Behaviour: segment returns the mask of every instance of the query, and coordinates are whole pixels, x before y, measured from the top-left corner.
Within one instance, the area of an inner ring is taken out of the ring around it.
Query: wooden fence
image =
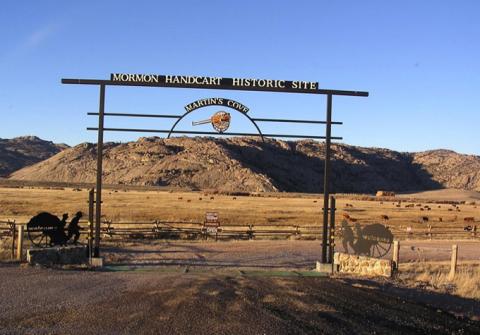
[[[146,222],[113,222],[109,220],[103,220],[101,227],[102,238],[111,240],[122,239],[196,239],[209,238],[212,234],[206,232],[203,222],[179,221],[164,221],[158,220]],[[322,228],[320,224],[316,226],[310,225],[285,225],[263,224],[256,225],[220,224],[217,235],[218,239],[285,239],[290,238],[297,239],[322,239]],[[479,239],[480,235],[477,226],[473,224],[471,230],[465,231],[463,226],[451,224],[440,227],[430,226],[414,227],[408,231],[408,225],[387,225],[396,240],[421,239]],[[12,236],[15,232],[15,226],[23,224],[10,220],[6,221],[0,221],[0,238]],[[88,221],[80,221],[81,232],[86,235],[88,230]],[[343,231],[337,224],[335,236],[340,237]],[[353,231],[354,226],[349,224]]]

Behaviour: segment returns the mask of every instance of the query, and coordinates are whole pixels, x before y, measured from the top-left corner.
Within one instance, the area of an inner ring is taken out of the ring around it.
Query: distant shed
[[[395,196],[395,192],[389,191],[380,191],[382,190],[376,192],[376,194],[377,197],[393,197]]]

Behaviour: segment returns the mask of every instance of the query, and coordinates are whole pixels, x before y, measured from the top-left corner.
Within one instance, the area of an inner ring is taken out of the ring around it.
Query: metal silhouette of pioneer
[[[200,125],[205,124],[211,123],[214,129],[220,133],[222,133],[226,131],[230,125],[231,117],[230,113],[224,111],[220,111],[215,113],[212,117],[206,120],[192,122],[192,126]]]
[[[368,97],[369,92],[328,89],[321,89],[318,82],[277,80],[249,78],[230,78],[216,77],[143,74],[112,73],[109,80],[89,79],[77,79],[65,78],[61,80],[62,84],[95,85],[99,87],[99,108],[98,113],[89,112],[86,114],[98,116],[98,127],[88,127],[87,130],[97,131],[98,138],[97,147],[97,165],[95,211],[95,225],[94,256],[98,257],[100,253],[100,227],[101,223],[103,156],[104,131],[152,133],[175,134],[237,136],[249,136],[281,138],[312,139],[318,139],[325,140],[325,154],[323,180],[323,219],[321,253],[321,263],[332,263],[332,251],[334,246],[331,242],[331,237],[335,228],[333,214],[329,224],[329,213],[334,213],[334,206],[331,206],[330,191],[330,177],[331,141],[344,139],[340,137],[331,136],[332,125],[339,125],[343,123],[332,121],[332,110],[333,96],[345,96]],[[219,98],[204,99],[191,104],[183,115],[161,114],[149,114],[105,112],[105,92],[107,86],[133,86],[201,89],[236,91],[248,91],[326,95],[326,121],[314,120],[284,119],[272,118],[253,118],[248,115],[249,108],[231,99]],[[175,130],[176,125],[187,115],[194,110],[209,105],[222,105],[237,111],[248,119],[254,126],[258,133],[242,133],[219,131],[215,128],[216,132],[184,130]],[[129,117],[163,119],[167,118],[176,119],[171,129],[151,129],[113,128],[104,126],[105,116],[114,117]],[[288,123],[317,125],[321,124],[325,125],[325,135],[283,134],[263,134],[256,122]]]

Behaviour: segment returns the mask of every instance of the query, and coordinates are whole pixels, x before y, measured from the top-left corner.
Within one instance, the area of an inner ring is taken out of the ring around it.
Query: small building
[[[384,191],[380,190],[376,192],[376,196],[379,197],[393,197],[395,196],[395,192],[389,191]]]

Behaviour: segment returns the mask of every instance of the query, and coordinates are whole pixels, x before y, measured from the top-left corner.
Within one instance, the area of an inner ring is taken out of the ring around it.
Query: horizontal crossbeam
[[[180,119],[182,115],[173,115],[153,114],[141,114],[123,113],[104,113],[105,116],[111,116],[130,117],[144,117],[149,118],[147,117],[156,118],[175,118]],[[87,115],[94,115],[98,116],[100,114],[98,113],[89,112]]]
[[[324,124],[328,123],[326,121],[308,120],[304,120],[284,119],[275,119],[257,118],[252,118],[253,121],[264,122],[274,122],[293,123],[297,123],[316,124]],[[331,124],[340,125],[344,124],[343,123],[343,122],[331,122]]]
[[[179,115],[157,114],[144,114],[122,113],[104,113],[105,116],[133,117],[160,118],[174,118],[179,119],[183,116]],[[278,119],[256,118],[252,118],[253,121],[264,122],[271,122],[294,123],[317,124],[326,124],[326,121],[308,120],[284,119]],[[96,116],[100,115],[98,113],[90,112],[86,115]],[[342,125],[344,122],[331,122],[331,124],[336,125]]]
[[[187,88],[204,89],[227,90],[252,91],[278,92],[283,93],[294,93],[315,94],[332,95],[351,96],[368,97],[369,93],[362,91],[337,90],[327,89],[308,90],[298,89],[291,89],[268,87],[236,87],[209,85],[187,84],[177,84],[169,83],[168,85],[163,83],[155,83],[155,84],[144,82],[123,82],[109,80],[87,79],[79,79],[65,78],[61,80],[62,84],[96,85],[121,86],[133,86],[156,87]]]
[[[172,130],[174,131],[167,130],[145,129],[118,128],[103,128],[103,131],[133,132],[139,132],[162,133],[182,134],[199,135],[209,135],[232,136],[251,136],[260,137],[263,135],[256,133],[234,133],[230,132],[228,133],[224,133],[201,131],[192,131]],[[264,137],[281,138],[287,138],[310,139],[326,139],[326,136],[293,135],[292,134],[263,134]],[[92,127],[88,127],[87,130],[94,131],[98,131],[100,128]],[[342,137],[331,137],[332,140],[342,140]]]

